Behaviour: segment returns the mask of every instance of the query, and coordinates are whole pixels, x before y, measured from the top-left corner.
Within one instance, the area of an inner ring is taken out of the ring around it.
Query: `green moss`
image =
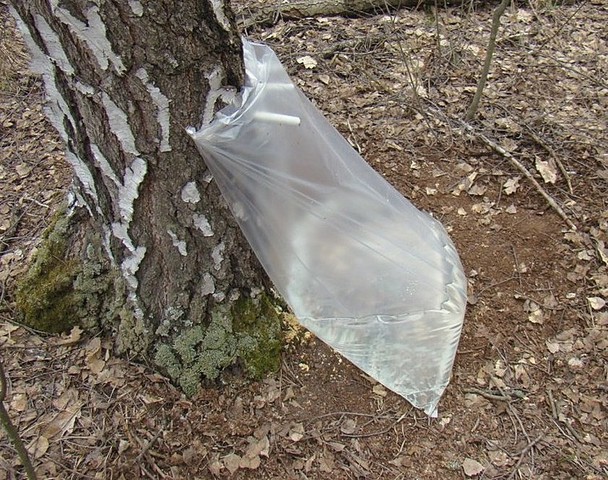
[[[279,370],[282,340],[281,339],[281,321],[275,305],[267,295],[262,295],[254,299],[246,298],[238,299],[233,308],[233,314],[235,321],[235,331],[239,340],[239,356],[249,377],[259,379],[268,373]]]
[[[223,369],[234,363],[238,354],[237,349],[237,342],[232,327],[232,318],[222,310],[215,311],[212,315],[212,320],[201,343],[201,353],[196,361],[195,371],[201,374],[206,378],[213,380],[217,378]]]
[[[117,325],[117,334],[115,340],[115,344],[117,349],[117,353],[144,358],[153,339],[148,329],[142,316],[136,316],[134,313],[134,305],[130,302],[119,304],[126,296],[124,292],[125,286],[122,276],[116,275],[116,284],[122,287],[120,292],[108,294],[113,300],[114,304],[109,306],[102,313],[102,319],[101,323],[106,327]]]
[[[57,213],[53,221],[46,231],[39,247],[27,272],[17,285],[16,298],[17,306],[22,313],[24,323],[35,329],[51,333],[57,333],[67,331],[77,324],[87,329],[95,328],[108,316],[115,316],[117,308],[121,307],[119,298],[124,299],[124,294],[117,290],[123,287],[116,269],[110,269],[101,249],[100,245],[95,245],[81,235],[75,234],[81,226],[77,217],[68,215],[64,210]]]
[[[200,325],[187,330],[176,338],[174,345],[176,351],[179,355],[183,364],[188,365],[193,364],[198,356],[197,347],[201,343],[205,336],[204,330]]]
[[[197,392],[200,387],[201,383],[201,377],[194,367],[190,368],[185,368],[179,377],[179,385],[182,390],[189,396],[193,396]]]
[[[219,307],[212,313],[209,325],[205,327],[199,325],[189,328],[176,337],[171,345],[166,343],[160,345],[156,350],[154,361],[161,368],[180,386],[187,395],[194,395],[204,379],[215,380],[225,368],[240,361],[248,377],[258,379],[271,371],[277,370],[280,365],[281,337],[279,316],[273,304],[267,297],[262,296],[255,299],[248,298],[237,301],[232,308]]]
[[[73,284],[80,270],[78,262],[67,258],[69,218],[62,213],[57,215],[53,224],[47,229],[41,245],[36,253],[32,264],[25,276],[18,285],[16,296],[17,306],[24,314],[24,323],[36,329],[48,332],[62,332],[77,324],[77,310],[74,305]]]

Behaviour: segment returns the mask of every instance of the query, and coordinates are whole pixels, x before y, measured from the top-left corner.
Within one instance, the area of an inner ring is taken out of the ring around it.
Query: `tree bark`
[[[191,393],[202,376],[214,378],[223,367],[253,351],[251,333],[234,315],[255,309],[276,329],[262,294],[267,280],[222,200],[199,153],[185,130],[189,126],[200,126],[205,113],[210,117],[228,87],[239,88],[245,78],[240,39],[227,0],[113,0],[87,2],[80,0],[13,0],[12,10],[33,56],[33,69],[42,75],[48,99],[47,114],[66,144],[66,157],[74,169],[76,203],[88,211],[88,218],[66,244],[50,256],[78,257],[78,262],[66,264],[75,270],[66,288],[45,287],[45,292],[81,289],[77,311],[93,312],[79,307],[93,303],[86,295],[86,282],[98,285],[95,295],[115,298],[96,303],[101,329],[112,332],[119,352],[151,360]],[[55,269],[37,258],[41,272]],[[80,261],[97,264],[97,268],[80,269]],[[24,288],[23,298],[38,290]]]

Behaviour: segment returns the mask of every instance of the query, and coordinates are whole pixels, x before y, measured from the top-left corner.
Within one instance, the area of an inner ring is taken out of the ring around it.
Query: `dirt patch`
[[[0,87],[0,210],[2,305],[0,331],[1,356],[10,378],[7,406],[29,449],[41,478],[103,478],[434,479],[484,478],[489,479],[599,479],[608,476],[607,391],[608,208],[607,92],[608,48],[605,26],[608,9],[601,1],[556,7],[549,2],[535,1],[526,8],[511,7],[503,18],[494,65],[475,127],[518,158],[579,227],[573,232],[510,162],[449,119],[462,117],[474,90],[489,31],[491,12],[455,9],[351,19],[321,18],[282,23],[248,33],[272,45],[298,84],[370,163],[419,207],[433,213],[450,230],[469,277],[469,304],[452,380],[439,406],[440,417],[432,420],[366,376],[314,338],[301,336],[286,347],[280,372],[258,383],[243,382],[235,372],[225,372],[221,386],[203,388],[194,399],[187,399],[165,380],[144,367],[113,356],[108,340],[85,337],[79,330],[60,338],[43,338],[13,323],[13,285],[70,181],[60,144],[43,117],[39,83],[24,71],[22,48],[3,9],[2,51],[18,53]],[[0,431],[0,479],[24,477],[5,435]],[[316,63],[299,61],[309,55]]]

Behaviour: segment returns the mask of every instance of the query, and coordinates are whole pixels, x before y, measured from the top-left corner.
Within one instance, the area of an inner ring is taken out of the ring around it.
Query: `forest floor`
[[[413,203],[442,221],[456,244],[469,279],[469,305],[451,381],[439,406],[439,418],[431,419],[373,381],[313,337],[304,337],[285,346],[281,371],[258,383],[228,377],[224,387],[202,389],[195,398],[186,398],[164,378],[141,365],[113,356],[110,338],[91,338],[77,330],[60,337],[43,337],[14,323],[13,289],[71,180],[61,145],[42,113],[41,83],[27,72],[27,56],[1,1],[0,56],[0,355],[9,379],[6,406],[30,452],[40,478],[77,479],[193,478],[274,479],[599,479],[608,477],[608,83],[608,3],[599,0],[556,6],[551,1],[533,0],[509,7],[503,19],[488,84],[472,131],[459,122],[472,98],[486,48],[492,12],[489,8],[401,11],[353,18],[331,17],[287,21],[251,28],[247,36],[271,44],[295,81],[360,153]],[[24,477],[23,470],[4,432],[0,430],[0,480]],[[578,229],[571,228],[512,161],[518,160]],[[248,2],[241,11],[255,10],[260,3]]]

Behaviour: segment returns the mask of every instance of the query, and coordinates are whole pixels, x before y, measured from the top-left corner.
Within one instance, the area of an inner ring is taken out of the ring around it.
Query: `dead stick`
[[[546,191],[520,161],[515,158],[512,154],[496,143],[491,140],[482,133],[476,132],[472,126],[465,122],[459,121],[460,124],[469,132],[488,146],[508,160],[534,185],[537,190],[545,199],[549,204],[560,216],[572,230],[577,230],[576,225],[572,222],[564,211],[553,198]]]
[[[547,389],[546,392],[547,393],[552,412],[552,416],[559,428],[559,424],[563,425],[578,442],[582,443],[583,441],[582,437],[576,429],[565,420],[560,419],[558,413],[556,403],[550,389]]]
[[[544,438],[544,434],[541,434],[535,439],[530,442],[521,452],[518,460],[507,480],[512,480],[515,476],[519,467],[520,467],[525,457],[530,450],[538,443]]]
[[[458,119],[451,119],[444,114],[439,108],[433,105],[431,109],[437,116],[447,119],[448,126],[450,120],[458,124],[468,132],[508,160],[532,183],[540,194],[559,215],[572,230],[579,230],[569,218],[562,208],[559,205],[546,191],[526,168],[522,163],[517,160],[514,156],[499,145],[491,140],[483,134],[478,132],[468,123]]]
[[[563,164],[552,148],[548,145],[527,125],[525,125],[526,129],[527,129],[529,134],[533,139],[537,143],[545,149],[555,161],[559,168],[567,183],[570,194],[573,194],[573,189],[570,177],[568,173]]]
[[[165,422],[165,424],[158,430],[154,436],[144,447],[136,458],[131,464],[138,464],[141,460],[149,451],[156,441],[165,430],[165,429],[169,422]]]
[[[464,393],[470,393],[479,395],[489,400],[493,400],[509,402],[513,399],[510,396],[499,394],[492,393],[491,391],[487,391],[475,388],[464,389]]]
[[[17,230],[19,226],[20,222],[24,215],[20,208],[13,209],[11,226],[5,232],[0,240],[0,255],[4,253],[4,251],[9,247],[10,238]]]
[[[4,405],[7,387],[6,377],[2,363],[0,363],[0,422],[6,431],[7,435],[11,440],[24,467],[29,480],[36,480],[37,477],[27,451],[21,439],[17,430],[13,424]]]

